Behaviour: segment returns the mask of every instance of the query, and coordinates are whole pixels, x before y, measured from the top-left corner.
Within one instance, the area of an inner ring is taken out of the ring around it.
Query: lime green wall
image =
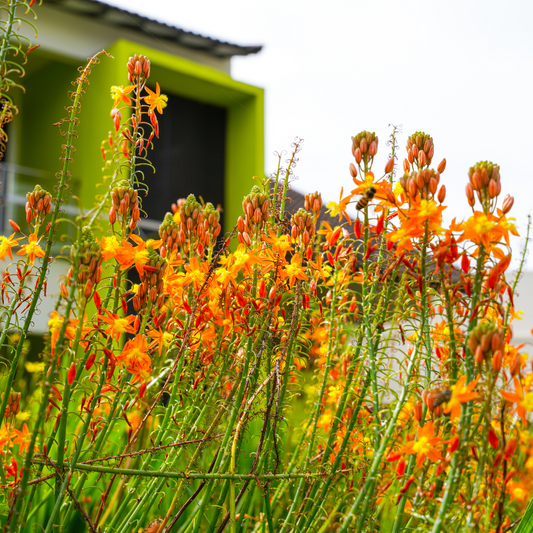
[[[205,66],[120,39],[107,50],[115,59],[102,56],[99,64],[94,67],[83,99],[73,164],[71,170],[73,177],[73,190],[82,200],[85,209],[92,206],[96,185],[102,182],[102,160],[100,150],[101,141],[107,137],[107,132],[112,128],[110,86],[127,84],[126,65],[129,57],[135,53],[149,56],[152,65],[150,82],[159,82],[162,91],[223,107],[228,110],[227,126],[225,211],[226,231],[232,227],[241,212],[242,197],[249,192],[254,183],[253,176],[264,173],[263,90],[234,80],[226,74]],[[37,50],[29,60],[33,64],[25,80],[27,94],[18,99],[21,114],[14,120],[18,120],[15,161],[21,165],[56,173],[60,168],[59,156],[62,141],[57,128],[51,125],[67,115],[63,107],[69,104],[65,93],[72,88],[71,81],[77,77],[76,65],[69,59]]]

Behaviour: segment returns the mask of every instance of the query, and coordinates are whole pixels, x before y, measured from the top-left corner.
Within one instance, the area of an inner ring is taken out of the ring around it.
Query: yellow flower
[[[4,260],[6,256],[9,256],[11,260],[13,259],[12,252],[11,248],[18,245],[18,241],[22,238],[15,239],[13,238],[15,234],[12,234],[9,238],[4,236],[0,236],[0,260]]]
[[[122,86],[111,86],[111,97],[114,99],[113,108],[116,108],[121,101],[125,102],[127,105],[131,105],[131,100],[129,96],[126,96],[134,89],[134,85],[130,85],[125,88],[121,85]]]
[[[36,373],[43,372],[45,367],[45,366],[44,362],[37,362],[39,363],[29,361],[25,363],[25,369],[30,373]]]
[[[28,244],[24,245],[17,253],[17,255],[27,255],[32,266],[36,257],[43,258],[45,254],[43,250],[38,243],[37,236],[34,234],[30,234],[28,238]]]
[[[144,101],[150,106],[149,113],[153,113],[154,109],[157,109],[158,113],[162,113],[163,108],[167,105],[168,98],[165,94],[160,94],[160,88],[158,83],[156,83],[156,92],[151,91],[147,86],[146,89],[150,96],[144,97]]]

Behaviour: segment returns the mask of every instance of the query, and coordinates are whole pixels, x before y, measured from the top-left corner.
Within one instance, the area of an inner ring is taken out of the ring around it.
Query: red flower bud
[[[491,446],[495,449],[499,448],[500,441],[498,436],[492,427],[489,427],[488,434],[488,441]]]
[[[76,374],[76,367],[74,363],[75,362],[73,362],[70,367],[68,372],[67,379],[69,385],[73,385],[72,384],[74,381]]]

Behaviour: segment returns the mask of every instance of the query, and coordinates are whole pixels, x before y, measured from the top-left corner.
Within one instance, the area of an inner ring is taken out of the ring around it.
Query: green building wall
[[[92,207],[97,184],[102,183],[103,167],[100,146],[113,126],[110,114],[112,103],[110,92],[111,85],[128,85],[126,66],[129,57],[136,53],[146,55],[152,63],[150,82],[160,84],[161,91],[226,108],[227,115],[225,187],[225,232],[232,228],[241,212],[242,198],[254,184],[253,175],[264,176],[264,95],[262,89],[233,80],[229,75],[206,66],[125,40],[115,42],[107,51],[113,58],[100,55],[100,63],[94,67],[83,99],[73,159],[71,189],[81,200],[85,209]],[[20,166],[42,171],[42,176],[18,175],[15,194],[23,194],[37,182],[51,190],[55,184],[54,174],[60,169],[61,145],[64,141],[54,124],[67,115],[65,108],[70,104],[66,93],[73,89],[71,83],[76,77],[78,64],[69,58],[37,50],[29,58],[27,75],[23,80],[27,93],[15,100],[21,112],[14,119],[8,151],[7,160]]]

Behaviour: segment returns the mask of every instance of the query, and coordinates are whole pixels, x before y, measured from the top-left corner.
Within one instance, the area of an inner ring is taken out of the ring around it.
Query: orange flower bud
[[[443,173],[446,167],[446,159],[444,158],[439,164],[437,169],[439,173]]]
[[[488,189],[489,197],[492,198],[496,197],[498,194],[498,188],[497,183],[493,180],[492,179],[489,183]]]
[[[408,191],[412,198],[413,197],[414,198],[417,194],[418,192],[417,185],[413,179],[410,179],[408,185]]]
[[[361,163],[362,159],[362,152],[360,148],[357,148],[354,155],[356,162],[359,165]]]
[[[416,184],[420,190],[424,189],[425,185],[426,185],[425,181],[424,176],[422,173],[418,173],[416,176]]]
[[[394,205],[396,205],[396,199],[394,194],[392,190],[388,187],[387,186],[386,191],[387,200]]]
[[[385,167],[385,173],[391,173],[394,167],[394,163],[395,163],[394,157],[391,157],[388,161]]]
[[[363,138],[360,143],[360,144],[359,148],[362,154],[366,153],[368,149],[368,144],[366,138]]]
[[[420,150],[418,154],[418,161],[420,166],[425,166],[427,162],[427,158],[426,153],[422,150]]]
[[[350,163],[349,168],[350,175],[354,178],[357,177],[357,169],[353,163]]]
[[[494,371],[494,372],[498,373],[500,371],[502,363],[503,358],[503,354],[502,350],[498,350],[493,354],[492,359],[492,367]]]
[[[511,209],[513,207],[514,201],[514,197],[507,195],[504,200],[502,206],[502,210],[503,214],[507,214]]]
[[[413,164],[414,160],[414,154],[412,149],[411,148],[408,152],[408,162],[411,164]]]
[[[475,351],[474,355],[474,359],[477,364],[480,365],[484,360],[485,355],[481,347],[481,345],[478,345]]]
[[[437,193],[438,184],[437,180],[433,177],[431,179],[430,177],[429,188],[431,194],[435,195],[436,191]]]
[[[481,172],[480,182],[482,187],[486,186],[489,182],[489,177],[486,168],[483,168]]]
[[[369,154],[372,158],[373,157],[376,155],[377,151],[377,143],[374,141],[373,140],[370,144],[369,149]]]
[[[422,406],[422,402],[418,401],[415,404],[414,411],[414,415],[415,419],[419,422],[422,420],[423,412]]]
[[[481,188],[481,180],[480,176],[478,172],[475,172],[472,177],[471,180],[472,185],[474,190],[479,191]]]
[[[10,218],[9,223],[14,231],[16,232],[20,232],[20,228],[18,224],[12,220]]]
[[[489,349],[491,345],[492,338],[492,334],[490,332],[483,335],[482,336],[480,341],[480,345],[483,352],[487,352]]]
[[[505,447],[504,452],[506,459],[510,459],[514,453],[516,449],[518,442],[517,438],[512,438],[514,439],[511,439],[507,442]]]
[[[84,291],[84,295],[86,299],[90,298],[91,293],[93,288],[93,281],[90,279],[88,279],[85,285]]]
[[[516,355],[511,365],[510,366],[510,370],[511,374],[513,377],[519,374],[521,370],[522,364],[521,357],[518,355]]]
[[[404,171],[406,174],[409,173],[410,169],[410,165],[408,159],[404,159],[403,164]]]

